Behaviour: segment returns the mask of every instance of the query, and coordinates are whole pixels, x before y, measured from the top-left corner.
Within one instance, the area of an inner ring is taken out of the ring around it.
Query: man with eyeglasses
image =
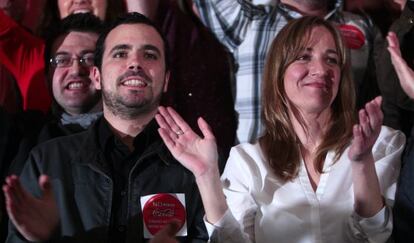
[[[53,57],[50,60],[50,65],[53,70],[52,87],[55,99],[60,106],[70,115],[78,115],[86,112],[97,105],[99,98],[97,90],[95,90],[89,76],[90,72],[90,68],[94,66],[94,57],[93,48],[96,37],[93,33],[71,32],[65,38]],[[81,45],[74,46],[72,42],[79,42]],[[69,49],[79,49],[72,51]],[[82,42],[81,40],[86,40],[86,42]]]
[[[10,168],[9,173],[19,174],[22,169],[31,149],[36,145],[56,137],[68,135],[86,130],[102,113],[101,95],[99,91],[95,89],[92,81],[93,77],[92,71],[94,64],[94,53],[98,36],[103,27],[102,22],[96,17],[90,14],[77,14],[69,16],[54,26],[52,26],[48,36],[46,36],[45,55],[45,71],[48,87],[53,96],[54,101],[51,110],[46,118],[46,122],[39,133],[36,128],[21,141],[17,155]]]
[[[50,91],[53,95],[54,99],[52,108],[46,117],[42,113],[26,112],[11,117],[0,110],[0,123],[2,128],[11,130],[6,132],[9,136],[5,137],[6,143],[2,142],[2,148],[16,155],[13,161],[2,156],[0,158],[1,180],[8,174],[20,174],[33,147],[39,144],[57,137],[73,134],[86,130],[102,113],[101,97],[100,92],[95,89],[92,83],[93,76],[91,71],[94,63],[94,52],[98,36],[103,27],[102,22],[96,17],[90,14],[76,14],[66,18],[52,27],[46,39],[45,52],[45,76]],[[0,241],[3,241],[7,230],[7,219],[3,217],[0,221]],[[0,196],[1,214],[6,215],[2,199]],[[0,131],[1,136],[5,133]]]

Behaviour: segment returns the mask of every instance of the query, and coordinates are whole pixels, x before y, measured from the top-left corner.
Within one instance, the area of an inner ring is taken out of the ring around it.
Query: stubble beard
[[[144,98],[141,100],[134,102],[127,102],[122,96],[111,91],[106,90],[103,86],[102,93],[103,101],[105,105],[112,114],[123,119],[127,120],[131,120],[152,112],[157,109],[161,99],[161,94],[160,94],[152,99],[148,99]]]

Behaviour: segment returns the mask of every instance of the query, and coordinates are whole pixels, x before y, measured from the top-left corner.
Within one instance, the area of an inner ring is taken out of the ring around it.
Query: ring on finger
[[[174,132],[179,136],[184,134],[184,133],[181,129],[177,131]]]

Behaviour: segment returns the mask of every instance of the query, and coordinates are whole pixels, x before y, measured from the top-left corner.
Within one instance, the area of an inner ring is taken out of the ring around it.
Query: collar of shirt
[[[157,140],[159,136],[157,133],[157,125],[154,119],[146,126],[144,130],[135,137],[133,142],[134,146],[134,151],[129,151],[128,147],[116,136],[111,129],[109,123],[103,118],[99,121],[98,128],[98,140],[99,146],[102,151],[117,149],[123,152],[124,155],[126,156],[132,153],[136,153],[142,154],[151,144]]]
[[[76,115],[71,115],[63,111],[60,115],[60,120],[63,125],[67,125],[74,124],[81,126],[84,129],[86,129],[94,122],[100,117],[102,116],[102,112],[95,112],[87,113]]]

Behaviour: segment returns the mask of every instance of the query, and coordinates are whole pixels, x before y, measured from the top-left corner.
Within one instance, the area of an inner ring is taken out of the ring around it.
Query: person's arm
[[[364,108],[359,111],[359,124],[353,126],[353,140],[348,154],[351,164],[354,186],[354,193],[355,199],[354,206],[357,214],[363,217],[371,217],[381,210],[383,208],[384,204],[380,190],[378,179],[375,169],[374,160],[372,152],[372,148],[380,132],[382,123],[383,115],[381,111],[381,98],[377,97],[376,99],[367,103]]]
[[[146,16],[152,20],[155,21],[157,14],[159,4],[159,0],[125,0],[127,7],[127,11],[130,12],[138,12]]]
[[[389,43],[388,50],[391,56],[391,60],[400,82],[401,86],[407,95],[413,99],[414,99],[414,73],[412,69],[410,69],[406,62],[402,57],[401,53],[398,39],[395,33],[391,32],[387,36],[388,45]]]
[[[411,127],[410,119],[406,119],[414,109],[414,103],[404,90],[400,82],[396,71],[392,63],[393,58],[388,49],[387,37],[382,34],[378,34],[375,39],[374,53],[376,65],[376,76],[381,94],[383,98],[382,107],[384,114],[384,125],[390,126],[396,129],[403,130],[405,134],[409,134]],[[404,53],[404,48],[409,48],[412,39],[410,33],[413,29],[413,25],[410,23],[414,17],[414,12],[409,7],[410,3],[414,3],[411,1],[407,1],[406,6],[400,16],[391,24],[389,31],[395,32],[396,42],[399,40],[402,46],[402,53]]]
[[[206,213],[207,220],[212,223],[217,222],[225,213],[227,209],[227,204],[222,190],[218,167],[218,157],[215,139],[208,124],[200,117],[198,121],[199,126],[204,138],[200,138],[176,112],[171,108],[160,107],[159,112],[156,116],[156,120],[160,126],[159,133],[168,148],[176,159],[194,174],[202,199]]]
[[[352,218],[350,227],[355,237],[362,234],[368,242],[386,241],[391,234],[392,226],[392,213],[389,207],[393,204],[400,163],[400,158],[405,141],[404,137],[401,132],[394,131],[395,136],[383,137],[378,138],[380,134],[382,121],[381,102],[381,98],[378,97],[365,105],[367,106],[359,111],[359,124],[354,126],[354,138],[348,153],[351,165],[354,195],[354,214]]]
[[[208,124],[201,118],[197,121],[204,138],[200,138],[176,112],[171,108],[160,107],[156,119],[160,126],[159,131],[161,137],[172,154],[179,162],[193,173],[196,179],[196,182],[200,192],[206,214],[205,219],[210,232],[209,235],[216,239],[226,239],[226,242],[249,242],[249,236],[242,232],[242,228],[232,214],[228,207],[219,176],[217,151],[214,137]],[[254,225],[254,218],[250,217],[251,224],[248,225]],[[237,200],[244,204],[246,200]],[[248,196],[248,193],[243,194]]]
[[[20,178],[14,175],[7,177],[2,189],[4,193],[5,199],[6,209],[10,219],[10,224],[8,238],[7,242],[26,241],[43,241],[52,238],[58,227],[59,223],[59,215],[50,180],[48,176],[38,174],[38,169],[32,155],[27,162]]]

